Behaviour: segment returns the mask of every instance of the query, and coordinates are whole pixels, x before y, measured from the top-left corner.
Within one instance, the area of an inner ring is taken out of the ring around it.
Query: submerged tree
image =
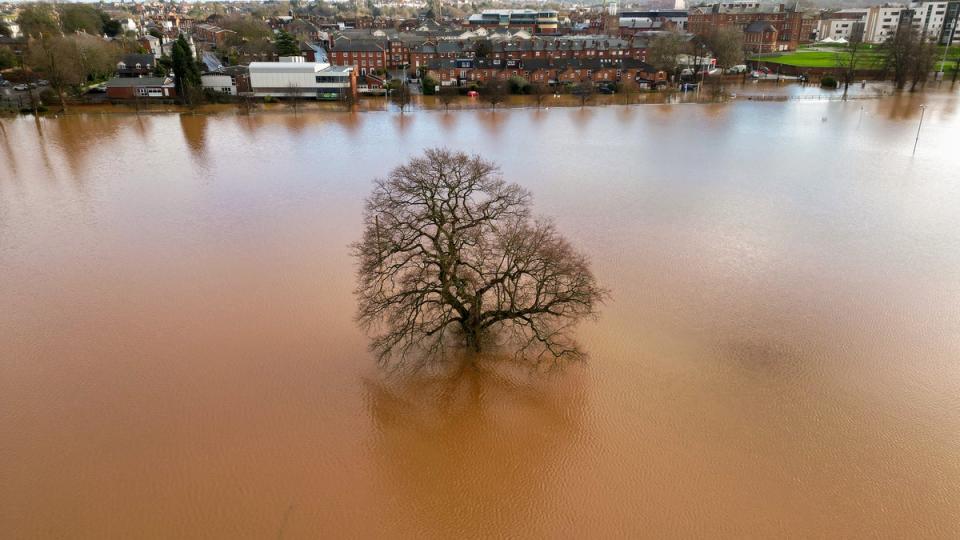
[[[499,343],[516,346],[517,357],[539,363],[583,356],[568,332],[579,319],[593,315],[606,294],[593,277],[587,259],[570,245],[549,221],[534,219],[530,213],[531,195],[521,187],[502,180],[495,165],[476,156],[431,148],[422,156],[394,169],[386,179],[377,180],[372,194],[366,201],[363,239],[351,246],[359,262],[358,280],[359,322],[375,335],[371,346],[382,365],[401,366],[411,361],[420,367],[429,359],[442,356],[447,346],[456,344],[478,352],[487,344]]]

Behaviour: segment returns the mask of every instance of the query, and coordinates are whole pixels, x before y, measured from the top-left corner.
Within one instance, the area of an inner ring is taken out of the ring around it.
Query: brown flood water
[[[617,107],[457,112],[119,116],[0,119],[0,537],[10,538],[703,537],[956,538],[960,536],[960,125],[957,96],[932,94],[870,101]],[[353,320],[353,267],[346,244],[358,237],[361,205],[372,178],[432,144],[478,152],[502,163],[504,174],[534,191],[535,206],[593,258],[597,276],[614,294],[601,317],[578,331],[591,360],[560,375],[531,378],[490,369],[443,380],[391,381],[379,373]],[[916,157],[910,157],[922,102],[928,105]]]

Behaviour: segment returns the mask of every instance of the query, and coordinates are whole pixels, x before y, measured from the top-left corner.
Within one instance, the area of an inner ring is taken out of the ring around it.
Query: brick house
[[[385,70],[390,66],[388,58],[389,50],[386,40],[354,40],[347,38],[333,40],[328,51],[329,62],[336,65],[353,66],[357,69],[360,76],[379,70]]]
[[[774,25],[766,21],[754,21],[748,25],[744,30],[744,47],[754,53],[763,53],[774,52],[778,50],[778,31]]]
[[[437,80],[444,86],[463,86],[472,83],[483,83],[490,80],[507,80],[512,77],[521,77],[532,83],[542,83],[552,85],[585,81],[617,83],[626,80],[633,80],[642,84],[653,85],[666,81],[667,74],[642,61],[627,58],[621,59],[582,59],[578,58],[564,59],[544,59],[521,59],[509,60],[487,59],[459,59],[455,60],[439,59],[432,62],[428,68],[428,75]]]
[[[125,54],[117,64],[117,75],[120,77],[139,77],[148,76],[152,74],[155,64],[155,56],[152,54]]]
[[[812,41],[812,35],[816,25],[816,19],[804,16],[803,12],[785,8],[784,4],[762,4],[758,2],[730,2],[701,6],[690,9],[688,17],[688,28],[691,33],[698,35],[705,35],[722,28],[737,28],[744,31],[753,23],[758,22],[769,23],[776,31],[776,40],[772,50],[779,51],[796,49],[799,44]],[[762,41],[765,36],[754,36],[753,39]]]

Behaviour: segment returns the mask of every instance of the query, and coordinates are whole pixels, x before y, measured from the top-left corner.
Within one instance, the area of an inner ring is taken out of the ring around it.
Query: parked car
[[[7,87],[11,86],[11,85],[10,81],[4,80],[0,80],[0,87]]]
[[[478,97],[479,95],[479,93],[478,92],[474,90],[469,90],[466,95],[469,97]]]
[[[13,85],[13,90],[18,91],[25,91],[29,90],[29,86],[25,84],[18,84],[14,86]]]
[[[698,85],[697,83],[691,83],[687,82],[689,83],[682,83],[680,86],[680,90],[683,91],[692,91],[697,89]]]
[[[712,68],[707,71],[707,75],[711,76],[715,76],[720,75],[723,73],[722,69],[718,68]]]
[[[748,72],[748,67],[745,65],[737,65],[730,67],[727,71],[728,74],[740,74]]]
[[[598,92],[602,94],[615,94],[617,89],[611,84],[599,84],[598,87]]]
[[[36,85],[42,87],[49,86],[49,81],[45,80],[38,80],[36,83]]]
[[[105,84],[100,84],[95,86],[88,89],[86,93],[105,93],[107,89]]]

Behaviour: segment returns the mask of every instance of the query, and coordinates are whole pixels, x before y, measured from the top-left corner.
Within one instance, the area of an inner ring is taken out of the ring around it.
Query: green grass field
[[[846,66],[849,60],[849,53],[842,51],[832,52],[805,50],[800,50],[779,55],[771,55],[755,56],[750,59],[798,67],[827,68]],[[884,54],[879,51],[858,51],[856,65],[857,69],[877,69],[882,68],[884,61]]]
[[[826,68],[845,66],[849,60],[849,53],[843,50],[844,45],[832,44],[820,44],[801,47],[796,51],[779,54],[755,55],[749,59],[752,60],[799,67]],[[856,69],[881,69],[885,63],[886,52],[882,45],[864,45],[864,48],[858,51]],[[955,66],[956,60],[960,55],[960,47],[952,47],[949,51],[947,57],[946,71],[952,71]],[[938,47],[937,57],[939,66],[943,57],[944,47]]]

